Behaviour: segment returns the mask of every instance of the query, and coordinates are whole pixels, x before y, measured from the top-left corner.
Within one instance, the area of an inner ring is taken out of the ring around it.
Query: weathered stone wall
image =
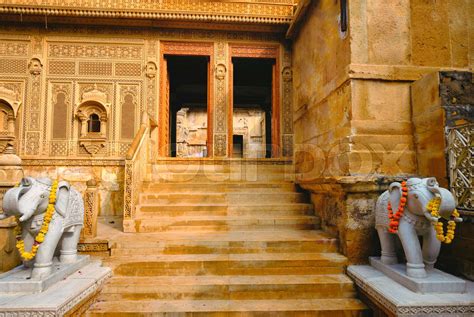
[[[83,194],[87,188],[86,182],[91,179],[95,179],[98,185],[99,201],[100,201],[99,212],[99,217],[122,217],[123,213],[123,195],[124,169],[123,164],[119,161],[108,161],[98,160],[92,164],[86,161],[82,161],[67,160],[55,162],[49,162],[42,160],[23,160],[24,176],[41,177],[48,177],[55,179],[67,181],[79,191]]]
[[[339,236],[342,250],[352,262],[365,261],[374,243],[373,212],[376,196],[384,190],[389,178],[406,177],[419,173],[414,135],[414,124],[427,135],[433,134],[429,127],[422,125],[428,120],[429,105],[424,103],[420,113],[414,113],[411,98],[411,84],[426,74],[443,69],[469,70],[474,65],[473,28],[472,17],[474,6],[470,0],[448,1],[401,0],[396,2],[361,0],[348,1],[349,27],[348,34],[342,34],[338,27],[339,1],[315,1],[309,9],[293,46],[295,135],[297,176],[302,187],[311,190],[316,213],[321,215],[324,229]],[[432,148],[418,149],[418,154],[441,157],[444,153],[443,144],[437,144]],[[428,160],[421,164],[423,175],[427,165],[439,170],[438,162]],[[429,97],[429,92],[424,92],[419,96],[418,104]],[[360,192],[356,194],[350,192],[348,187],[358,186]],[[440,122],[431,117],[430,127]],[[436,150],[436,154],[427,151]]]
[[[349,149],[347,138],[350,134],[351,102],[351,86],[348,80],[347,68],[350,62],[350,42],[349,37],[340,35],[336,18],[339,11],[339,3],[332,1],[314,1],[307,15],[306,20],[293,44],[294,101],[295,141],[296,148],[295,155],[297,171],[305,179],[331,175],[344,175],[348,173],[349,169],[346,155]]]

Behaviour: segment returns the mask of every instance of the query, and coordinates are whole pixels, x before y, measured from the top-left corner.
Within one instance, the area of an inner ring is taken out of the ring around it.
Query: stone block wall
[[[298,180],[302,187],[311,191],[316,214],[321,216],[324,229],[338,236],[341,243],[341,250],[354,263],[363,261],[376,247],[373,212],[377,195],[387,188],[390,179],[403,179],[417,174],[424,175],[432,174],[439,177],[442,185],[447,185],[445,166],[443,141],[428,147],[430,140],[436,133],[438,140],[442,140],[444,126],[432,108],[438,97],[426,90],[412,95],[412,83],[430,73],[442,70],[469,70],[474,66],[474,42],[469,40],[474,35],[474,28],[470,18],[474,9],[470,0],[444,1],[403,0],[394,2],[356,0],[348,2],[348,30],[346,34],[339,29],[340,1],[315,1],[309,6],[293,44],[295,143],[295,162]],[[364,188],[366,195],[351,192],[353,186]],[[434,78],[425,78],[425,84]]]
[[[87,188],[87,181],[93,179],[98,183],[99,205],[99,217],[122,217],[123,213],[123,193],[124,169],[123,162],[117,161],[96,160],[93,164],[86,160],[65,160],[52,164],[44,160],[23,160],[23,168],[25,176],[38,177],[50,177],[48,178],[67,181],[84,195]]]

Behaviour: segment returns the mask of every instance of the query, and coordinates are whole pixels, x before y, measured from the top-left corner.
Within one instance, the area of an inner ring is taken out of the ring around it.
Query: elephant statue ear
[[[401,183],[397,182],[394,182],[390,184],[389,189],[389,199],[394,213],[398,210],[400,202],[400,200],[402,196],[402,188]]]
[[[34,181],[34,179],[30,177],[25,177],[21,179],[20,184],[23,187],[31,187],[33,185]]]

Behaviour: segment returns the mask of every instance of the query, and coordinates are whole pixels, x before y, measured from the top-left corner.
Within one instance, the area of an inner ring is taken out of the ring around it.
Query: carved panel
[[[40,132],[26,132],[26,136],[25,153],[27,155],[39,155],[40,153]]]
[[[113,45],[107,44],[63,43],[50,43],[48,46],[48,56],[55,58],[91,58],[110,59],[141,60],[143,57],[143,49],[141,45],[127,45],[117,44]]]
[[[29,44],[26,42],[19,42],[4,40],[3,39],[1,43],[0,41],[0,56],[25,56],[25,57],[29,56]]]
[[[27,60],[25,59],[2,59],[4,58],[0,59],[0,73],[3,74],[25,74],[27,69]]]
[[[227,142],[227,134],[216,134],[218,133],[214,134],[214,155],[217,157],[224,157],[226,156]]]
[[[283,149],[282,153],[283,157],[292,157],[294,152],[293,147],[293,135],[291,134],[285,134],[287,135],[283,135],[282,140],[283,145]]]
[[[72,89],[70,83],[53,83],[51,87],[51,103],[50,107],[52,111],[51,120],[48,120],[52,129],[52,139],[66,139],[68,136],[69,121],[71,110],[71,97]]]
[[[448,145],[447,143],[450,188],[457,200],[459,209],[474,211],[474,173],[473,164],[474,150],[473,146],[474,142],[474,124],[467,124],[467,125],[451,128],[449,128],[447,136]]]
[[[112,74],[112,63],[110,62],[79,62],[79,75],[96,76],[94,75],[111,76]]]
[[[142,67],[140,63],[116,63],[115,66],[115,75],[118,76],[141,76],[141,71]]]
[[[75,73],[75,62],[71,61],[49,61],[48,68],[48,73],[51,75],[74,75]]]
[[[191,55],[206,56],[213,55],[213,43],[193,42],[177,42],[167,41],[162,43],[162,54],[164,55],[168,54],[179,55]]]
[[[228,65],[227,67],[226,48],[226,44],[223,42],[218,42],[216,45],[216,59],[215,74],[216,80],[215,91],[216,89],[215,98],[215,125],[216,133],[226,133],[227,125],[226,126],[227,118],[227,106],[228,102],[227,100],[226,81],[228,77],[227,74]]]
[[[278,46],[264,45],[258,46],[260,45],[244,44],[232,44],[230,47],[230,55],[233,57],[240,57],[263,58],[276,58],[278,55]]]
[[[133,139],[135,134],[136,118],[139,112],[139,85],[120,85],[120,117],[118,121],[120,124],[120,139]]]
[[[48,153],[52,156],[67,156],[68,154],[68,141],[51,141],[50,144],[50,153]]]

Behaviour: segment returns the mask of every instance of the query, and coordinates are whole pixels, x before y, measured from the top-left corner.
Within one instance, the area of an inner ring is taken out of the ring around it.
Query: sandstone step
[[[159,183],[191,183],[214,182],[218,183],[238,182],[272,182],[293,181],[294,179],[293,175],[291,174],[276,172],[271,172],[267,173],[262,171],[244,172],[232,172],[228,173],[224,172],[220,173],[202,172],[165,173],[155,172],[148,173],[149,178],[147,178],[149,181]]]
[[[347,298],[339,299],[326,299],[319,299],[251,300],[177,300],[173,301],[169,300],[125,301],[127,300],[99,302],[95,304],[89,312],[89,316],[142,316],[146,315],[161,316],[183,316],[187,315],[198,316],[249,316],[253,315],[278,317],[283,316],[319,316],[343,317],[352,316],[366,316],[367,312],[367,308],[360,300]]]
[[[269,183],[269,182],[262,183],[254,182],[240,182],[231,183],[233,182],[217,184],[213,182],[195,183],[160,183],[146,182],[143,186],[143,191],[151,193],[166,192],[188,192],[192,193],[203,192],[231,192],[250,191],[255,190],[267,192],[278,191],[295,191],[296,187],[294,183],[286,182]]]
[[[157,241],[151,242],[133,241],[113,243],[111,249],[111,256],[134,255],[138,256],[142,255],[165,254],[229,254],[252,253],[284,253],[333,252],[337,252],[337,240],[329,238],[321,238],[308,241],[288,241],[283,240],[279,241],[229,241],[205,240],[189,240]]]
[[[309,204],[293,204],[267,205],[243,205],[237,206],[221,204],[217,205],[157,205],[153,204],[147,205],[141,205],[137,206],[136,214],[137,218],[159,218],[165,216],[171,217],[182,216],[246,216],[263,217],[286,216],[309,215],[314,215],[313,205]]]
[[[139,204],[161,204],[165,205],[172,204],[178,202],[181,204],[211,204],[215,203],[220,204],[227,202],[227,198],[226,194],[222,193],[141,193],[139,197]]]
[[[189,216],[163,217],[156,218],[141,218],[135,220],[135,227],[138,232],[175,231],[246,231],[258,229],[259,230],[276,230],[281,228],[285,229],[294,228],[305,230],[315,229],[320,223],[320,218],[313,216],[278,216],[261,218],[241,216],[236,217],[228,216]]]
[[[233,205],[247,204],[250,202],[257,204],[266,204],[271,203],[275,204],[280,203],[303,203],[308,200],[306,195],[302,193],[288,192],[270,192],[272,193],[255,191],[253,192],[229,193],[147,193],[141,193],[139,199],[139,204],[162,204],[166,205],[178,202],[182,204],[205,204],[218,203],[216,204],[227,203]]]
[[[174,276],[147,278],[149,277],[113,277],[100,294],[99,300],[159,300],[166,299],[170,300],[185,299],[305,299],[328,298],[346,298],[355,296],[355,289],[351,280],[346,275],[339,274],[335,275],[305,275],[229,276]]]
[[[157,255],[141,256],[137,258],[126,256],[116,256],[104,260],[105,264],[113,268],[115,276],[179,276],[206,275],[300,275],[323,274],[339,274],[343,272],[346,261],[345,257],[336,253],[259,253],[255,254],[213,254]]]

